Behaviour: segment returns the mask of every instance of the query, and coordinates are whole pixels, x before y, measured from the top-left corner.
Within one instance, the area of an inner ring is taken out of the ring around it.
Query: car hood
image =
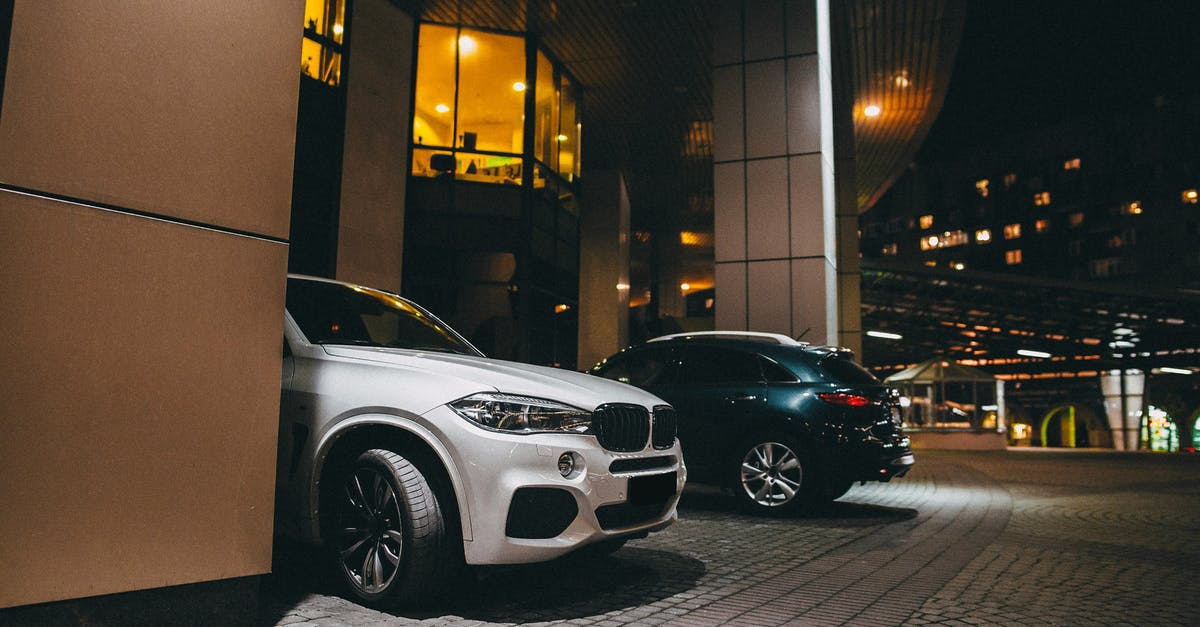
[[[596,376],[560,369],[475,356],[394,348],[323,345],[323,349],[328,355],[340,358],[407,369],[416,369],[445,379],[447,390],[497,391],[554,400],[590,411],[605,403],[631,403],[649,407],[668,404],[659,398],[636,387]]]

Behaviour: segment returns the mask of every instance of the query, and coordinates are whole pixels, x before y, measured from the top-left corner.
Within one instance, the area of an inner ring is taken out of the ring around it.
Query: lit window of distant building
[[[925,229],[931,228],[933,225],[933,215],[922,215],[919,219],[920,228]]]
[[[1200,193],[1195,189],[1186,189],[1181,194],[1181,201],[1186,204],[1197,204],[1200,199]]]
[[[941,235],[931,235],[922,237],[919,241],[921,250],[928,250],[960,246],[968,243],[969,238],[966,232],[961,230],[943,232]]]
[[[889,256],[898,254],[898,243],[890,243],[883,246],[881,251],[883,255],[889,255]]]
[[[345,5],[344,0],[307,0],[305,4],[304,29],[302,44],[300,69],[302,75],[333,87],[340,85],[343,46],[345,31],[344,21]]]
[[[1108,248],[1113,249],[1122,248],[1124,244],[1124,241],[1121,235],[1114,235],[1109,237],[1106,243]]]
[[[1050,193],[1046,191],[1038,193],[1034,195],[1034,202],[1035,206],[1045,206],[1050,204]]]
[[[965,263],[960,261],[951,262],[950,267],[955,270],[959,270],[960,271],[965,269]]]
[[[929,260],[924,262],[924,265],[928,267],[936,267],[937,265],[937,261],[933,260]]]
[[[1077,211],[1066,217],[1068,222],[1069,222],[1072,228],[1076,227],[1083,223],[1083,211]]]
[[[1066,170],[1078,170],[1081,166],[1081,162],[1080,158],[1076,157],[1068,160],[1064,162],[1063,169]]]
[[[1045,233],[1049,231],[1051,224],[1049,219],[1040,219],[1035,222],[1035,229],[1037,233]]]
[[[1140,201],[1132,201],[1121,206],[1121,213],[1125,215],[1139,215],[1143,213],[1143,208]]]
[[[1022,251],[1019,249],[1005,251],[1005,260],[1007,265],[1017,265],[1022,263]]]
[[[977,243],[982,244],[990,243],[992,240],[990,229],[980,229],[975,232],[975,238]]]
[[[982,197],[987,197],[989,193],[989,179],[982,179],[975,182],[975,187],[978,194]]]
[[[1009,224],[1004,227],[1004,236],[1006,240],[1016,239],[1021,237],[1021,226],[1018,222],[1013,224]]]
[[[1017,177],[1015,173],[1010,173],[1005,175],[1004,180],[1004,184],[1006,188],[1010,188],[1017,182]]]
[[[922,237],[919,242],[920,248],[923,251],[935,249],[939,247],[940,239],[937,235],[932,235],[927,237]]]

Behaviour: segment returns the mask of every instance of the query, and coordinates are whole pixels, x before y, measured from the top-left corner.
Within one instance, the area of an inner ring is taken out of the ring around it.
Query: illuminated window
[[[1073,212],[1068,217],[1069,223],[1072,228],[1080,226],[1084,221],[1085,217],[1084,213],[1080,212]]]
[[[1017,265],[1022,263],[1022,251],[1019,249],[1014,249],[1005,251],[1005,260],[1007,265]]]
[[[1125,215],[1139,215],[1143,213],[1143,208],[1140,201],[1132,201],[1121,206],[1121,213]]]
[[[1045,191],[1038,193],[1034,195],[1034,204],[1037,206],[1044,206],[1050,204],[1050,193]]]
[[[344,15],[345,11],[345,0],[306,0],[301,57],[301,72],[303,76],[319,81],[330,86],[339,86],[341,77],[342,45],[345,33]]]
[[[1017,177],[1015,173],[1009,173],[1004,176],[1004,184],[1006,188],[1010,188],[1017,182]]]
[[[1004,236],[1006,240],[1016,239],[1021,237],[1021,226],[1018,222],[1013,224],[1009,224],[1004,227]]]
[[[950,263],[950,267],[955,270],[959,270],[960,271],[965,269],[965,263],[960,261],[954,261]]]
[[[936,267],[937,265],[937,261],[933,260],[929,260],[924,262],[924,265],[928,267]]]
[[[883,246],[881,251],[883,255],[886,255],[890,256],[898,254],[898,243],[890,243]]]
[[[990,243],[992,240],[990,229],[980,229],[975,232],[975,238],[977,243],[982,244]]]
[[[419,33],[412,133],[413,142],[412,175],[435,177],[446,173],[465,181],[519,185],[528,176],[535,185],[561,196],[558,182],[547,186],[546,176],[552,172],[572,182],[579,176],[579,143],[578,94],[571,81],[554,66],[546,55],[538,51],[533,76],[527,76],[526,41],[523,37],[443,25],[421,24]],[[526,100],[533,98],[533,146],[525,146]],[[531,156],[547,167],[526,168],[525,157]]]
[[[1068,160],[1064,162],[1063,167],[1064,170],[1078,170],[1081,166],[1081,162],[1080,158],[1076,157]]]
[[[941,235],[931,235],[922,237],[919,241],[921,250],[928,250],[960,246],[968,243],[968,236],[965,231],[960,230],[943,232]]]
[[[919,219],[920,228],[925,229],[931,228],[933,225],[933,215],[922,215]]]
[[[983,179],[976,181],[975,186],[978,194],[982,197],[987,197],[989,192],[989,183],[988,179]]]
[[[1045,233],[1049,231],[1051,224],[1049,219],[1040,219],[1035,222],[1035,229],[1037,233]]]
[[[1181,194],[1181,201],[1186,204],[1197,204],[1200,199],[1200,193],[1195,189],[1186,189]]]

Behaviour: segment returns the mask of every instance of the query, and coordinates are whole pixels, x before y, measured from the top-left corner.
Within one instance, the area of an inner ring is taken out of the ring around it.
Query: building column
[[[351,39],[348,57],[345,132],[338,231],[336,278],[398,292],[401,287],[405,199],[407,181],[412,89],[414,19],[387,0],[357,0],[353,5],[349,35]]]
[[[857,217],[852,180],[852,153],[842,154],[853,142],[849,116],[836,129],[850,140],[835,141],[835,120],[828,1],[732,0],[722,3],[714,41],[714,152],[716,328],[778,332],[810,342],[858,347]],[[848,180],[835,179],[846,169]]]
[[[1113,442],[1115,450],[1132,451],[1139,450],[1140,430],[1145,382],[1145,374],[1137,369],[1107,371],[1101,374],[1100,381],[1104,401],[1105,411],[1113,438]]]
[[[578,369],[586,369],[629,344],[629,288],[630,206],[623,178],[615,171],[590,172],[583,182],[581,201],[578,339],[579,343],[577,365]]]

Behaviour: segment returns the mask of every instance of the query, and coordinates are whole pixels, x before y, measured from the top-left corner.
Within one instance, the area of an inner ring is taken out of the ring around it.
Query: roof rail
[[[783,334],[749,331],[699,331],[670,334],[650,339],[649,342],[698,337],[720,337],[773,343],[782,345],[803,346],[808,346],[809,342],[801,342]]]

